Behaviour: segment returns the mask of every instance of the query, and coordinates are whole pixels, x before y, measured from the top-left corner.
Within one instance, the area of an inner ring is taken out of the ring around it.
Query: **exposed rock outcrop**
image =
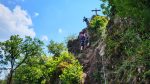
[[[96,42],[95,43],[95,44],[90,46],[90,47],[85,49],[81,54],[80,52],[79,43],[79,39],[77,39],[73,41],[69,41],[68,44],[68,48],[69,52],[72,52],[83,66],[83,68],[85,75],[85,79],[83,80],[85,80],[84,84],[101,84],[102,82],[102,81],[99,76],[103,76],[102,75],[104,76],[105,72],[104,74],[104,67],[106,67],[102,65],[105,63],[103,59],[104,59],[103,57],[104,53],[105,45],[104,41],[100,40]],[[101,71],[103,72],[100,72]]]

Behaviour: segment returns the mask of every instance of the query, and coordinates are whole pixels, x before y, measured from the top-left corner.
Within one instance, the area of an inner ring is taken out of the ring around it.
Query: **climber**
[[[83,31],[82,30],[79,34],[80,44],[80,50],[82,51],[83,50],[85,46],[84,47],[85,41],[85,36]]]
[[[86,22],[86,25],[89,26],[89,22],[88,17],[87,19],[84,15],[83,22]]]

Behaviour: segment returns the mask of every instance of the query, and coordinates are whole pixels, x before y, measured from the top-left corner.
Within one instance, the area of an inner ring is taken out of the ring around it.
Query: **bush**
[[[106,36],[106,32],[105,34],[107,23],[108,23],[108,19],[104,16],[94,16],[90,22],[90,28],[89,26],[90,36],[93,36],[95,38],[99,38],[100,37],[105,38]]]

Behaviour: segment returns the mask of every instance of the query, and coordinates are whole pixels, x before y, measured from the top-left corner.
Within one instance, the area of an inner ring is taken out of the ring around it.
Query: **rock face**
[[[83,66],[84,74],[85,78],[84,76],[85,80],[84,78],[84,84],[102,84],[102,82],[99,76],[102,76],[103,75],[104,76],[105,73],[104,72],[105,66],[103,66],[104,62],[103,63],[104,59],[103,61],[104,57],[103,59],[104,55],[103,57],[104,54],[105,44],[102,40],[97,41],[94,45],[92,45],[89,47],[83,50],[84,51],[80,53],[79,40],[80,39],[75,39],[77,40],[69,41],[68,44],[68,48],[69,52],[73,53],[79,61]],[[101,77],[103,78],[105,77],[103,77]]]
[[[74,54],[75,56],[79,54],[80,53],[80,49],[79,45],[80,47],[79,39],[74,39],[76,40],[72,40],[68,41],[68,46],[67,44],[68,50],[68,51]]]

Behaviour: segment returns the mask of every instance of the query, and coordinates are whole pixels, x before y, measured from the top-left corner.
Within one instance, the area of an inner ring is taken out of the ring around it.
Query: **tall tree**
[[[4,42],[1,42],[0,45],[1,48],[4,52],[3,59],[4,57],[3,61],[9,66],[10,66],[10,72],[8,76],[7,84],[12,84],[12,76],[16,69],[30,58],[30,57],[35,56],[39,56],[41,54],[42,50],[43,41],[42,43],[41,41],[37,39],[33,39],[29,37],[26,37],[24,41],[23,40],[23,39],[18,36],[20,35],[14,35],[10,37],[10,39]]]
[[[20,47],[22,44],[22,40],[24,39],[18,37],[20,36],[17,35],[13,35],[15,36],[11,36],[10,39],[4,42],[1,42],[1,48],[4,52],[4,56],[3,59],[4,57],[3,61],[5,61],[7,65],[10,63],[10,72],[8,78],[8,82],[6,83],[11,84],[12,79],[12,75],[15,69],[16,60],[17,60],[19,56],[20,58],[21,52],[21,47]]]

